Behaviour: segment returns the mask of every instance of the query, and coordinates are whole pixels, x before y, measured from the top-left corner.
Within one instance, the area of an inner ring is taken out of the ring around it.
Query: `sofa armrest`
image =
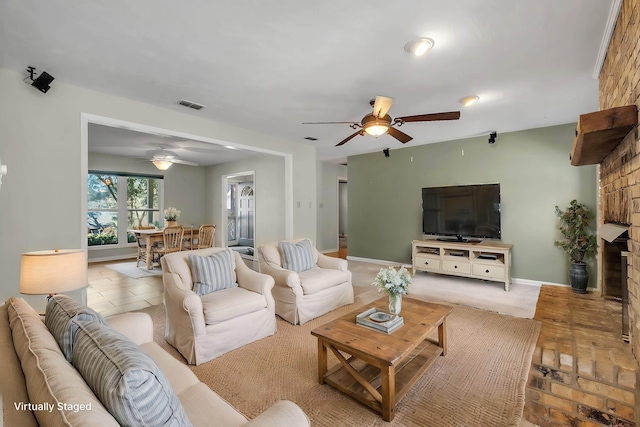
[[[318,267],[327,269],[331,269],[343,271],[348,271],[348,262],[343,259],[334,257],[330,257],[321,253],[318,253],[318,259],[317,263]]]
[[[149,342],[153,342],[153,325],[151,317],[146,313],[132,312],[128,312],[110,316],[106,318],[107,321],[112,328],[118,332],[124,335],[138,345]]]
[[[276,426],[299,427],[306,427],[310,426],[310,421],[306,414],[293,402],[286,400],[280,400],[270,407],[265,411],[244,425],[250,427],[271,427]]]

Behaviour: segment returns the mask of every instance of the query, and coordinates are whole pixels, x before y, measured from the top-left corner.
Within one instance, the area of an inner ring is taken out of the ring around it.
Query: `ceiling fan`
[[[150,161],[160,170],[167,170],[171,165],[175,163],[182,164],[190,166],[198,166],[198,164],[191,162],[179,159],[176,153],[167,149],[161,146],[158,150],[152,151],[147,154],[151,157],[148,161]]]
[[[346,143],[356,136],[367,134],[377,137],[387,133],[404,144],[413,139],[412,137],[393,127],[402,125],[409,122],[418,122],[448,120],[458,120],[460,117],[460,112],[458,111],[416,115],[392,118],[387,114],[393,102],[393,98],[381,96],[376,96],[375,100],[371,100],[370,104],[373,108],[373,112],[364,116],[361,122],[306,122],[302,124],[348,124],[353,129],[359,130],[337,144],[336,147]]]

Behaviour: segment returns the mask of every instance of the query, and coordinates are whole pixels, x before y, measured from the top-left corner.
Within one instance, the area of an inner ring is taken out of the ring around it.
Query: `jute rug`
[[[376,290],[357,294],[355,304],[337,310],[301,326],[294,326],[278,318],[278,331],[274,336],[252,343],[199,366],[190,366],[198,378],[249,418],[253,418],[280,399],[288,399],[298,404],[310,418],[313,426],[482,426],[518,426],[522,417],[525,384],[540,326],[536,321],[508,316],[464,306],[456,305],[448,319],[447,330],[449,345],[447,355],[440,358],[417,382],[412,389],[396,407],[396,416],[391,423],[384,422],[378,414],[327,385],[320,385],[317,380],[317,339],[309,333],[312,329],[380,297]],[[155,340],[173,356],[184,362],[179,353],[164,341],[164,306],[156,306],[143,310],[152,316],[155,328]],[[329,365],[338,363],[336,359],[330,359]]]

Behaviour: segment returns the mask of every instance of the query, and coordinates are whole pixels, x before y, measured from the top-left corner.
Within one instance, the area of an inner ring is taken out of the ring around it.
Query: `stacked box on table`
[[[385,322],[377,322],[372,320],[371,321],[369,317],[374,313],[381,311],[374,307],[356,316],[356,324],[363,326],[382,332],[389,334],[401,327],[404,323],[402,316],[395,316],[391,319]]]

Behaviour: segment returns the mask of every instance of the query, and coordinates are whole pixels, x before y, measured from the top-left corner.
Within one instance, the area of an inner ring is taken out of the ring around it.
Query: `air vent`
[[[306,137],[303,139],[311,141],[317,141],[318,139],[319,138],[311,137]]]
[[[179,103],[180,105],[197,110],[201,110],[201,109],[205,108],[205,106],[201,104],[200,104],[185,100],[180,100]]]

